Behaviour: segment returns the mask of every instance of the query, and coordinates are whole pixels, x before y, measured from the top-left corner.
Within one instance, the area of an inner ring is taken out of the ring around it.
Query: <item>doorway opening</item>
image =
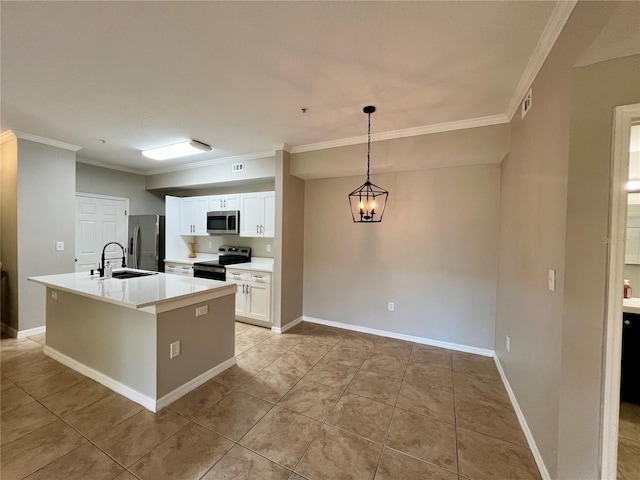
[[[620,398],[623,325],[623,297],[625,273],[625,243],[626,238],[630,151],[632,126],[640,122],[640,104],[633,104],[614,108],[612,179],[610,203],[610,218],[608,244],[607,287],[605,330],[605,359],[603,385],[601,444],[601,478],[609,479],[618,478],[618,446],[620,407]]]

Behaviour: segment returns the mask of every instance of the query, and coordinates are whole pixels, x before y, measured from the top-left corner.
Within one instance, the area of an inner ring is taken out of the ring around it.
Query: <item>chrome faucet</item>
[[[107,247],[112,244],[118,245],[122,250],[123,254],[122,259],[122,267],[125,268],[126,266],[125,258],[126,254],[125,253],[125,249],[120,243],[116,242],[108,242],[103,248],[102,254],[101,257],[101,267],[98,268],[99,275],[100,277],[104,277],[105,267],[105,252]]]

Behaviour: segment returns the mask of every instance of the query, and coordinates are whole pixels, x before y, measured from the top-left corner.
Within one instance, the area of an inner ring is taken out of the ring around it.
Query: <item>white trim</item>
[[[131,168],[110,163],[89,159],[82,157],[76,157],[76,163],[81,163],[95,166],[112,170],[116,170],[143,176],[146,175],[145,171]]]
[[[156,400],[129,387],[96,370],[85,365],[59,352],[48,346],[44,346],[44,354],[74,370],[100,383],[108,388],[141,405],[152,412],[156,412]]]
[[[17,338],[18,333],[17,330],[10,326],[4,323],[0,323],[0,331],[1,331],[12,338]]]
[[[533,52],[506,109],[505,115],[510,121],[516,113],[521,102],[528,91],[540,70],[573,10],[578,0],[564,0],[557,2],[552,12]]]
[[[145,170],[144,175],[153,175],[166,173],[170,173],[178,171],[193,169],[217,165],[231,163],[274,157],[275,155],[275,151],[266,151],[221,158],[205,160],[197,162],[189,163],[161,168]]]
[[[29,329],[23,330],[18,330],[17,333],[17,337],[18,339],[41,334],[46,333],[46,326],[41,326],[33,328]]]
[[[191,380],[160,398],[156,402],[156,411],[158,411],[172,403],[188,393],[236,364],[236,358],[232,357]]]
[[[297,325],[303,321],[303,317],[298,317],[298,318],[291,322],[290,322],[283,327],[274,327],[276,326],[270,327],[272,331],[278,334],[281,334],[292,328]]]
[[[141,393],[119,382],[104,374],[81,363],[67,356],[48,346],[44,346],[44,354],[76,371],[100,383],[108,388],[141,405],[152,412],[157,412],[160,410],[227,369],[236,364],[235,356],[229,359],[198,376],[157,400],[147,395]]]
[[[635,105],[619,106],[614,109],[610,197],[609,236],[607,266],[607,282],[604,356],[601,410],[602,421],[600,435],[601,445],[600,478],[616,478],[619,413],[622,329],[623,303],[623,288],[625,253],[625,243],[617,240],[626,238],[627,192],[625,188],[628,179],[630,132],[632,121],[640,118],[640,103]]]
[[[487,126],[509,123],[509,119],[503,114],[489,116],[476,118],[438,124],[429,125],[398,130],[376,133],[371,135],[372,142],[402,138],[422,135]],[[291,153],[293,154],[352,145],[367,143],[367,135],[347,138],[291,147]]]
[[[129,215],[128,208],[129,208],[128,201],[129,203],[129,198],[124,197],[120,197],[105,195],[89,193],[81,192],[76,192],[76,196],[81,196],[95,198],[106,199],[111,200],[126,201],[127,203],[127,216]]]
[[[0,144],[2,144],[8,141],[14,140],[17,138],[13,131],[9,130],[5,131],[0,134]]]
[[[493,350],[436,340],[381,330],[355,325],[309,317],[302,315],[302,320],[312,323],[334,327],[363,333],[403,340],[411,342],[433,346],[469,353],[490,357],[493,357],[495,353]]]
[[[45,137],[40,136],[14,130],[13,133],[17,138],[51,146],[68,150],[76,152],[82,149],[83,147],[76,145],[63,142]]]
[[[524,415],[519,405],[502,367],[498,357],[494,353],[493,357],[503,383],[505,387],[522,429],[525,435],[528,444],[531,450],[543,480],[550,480],[551,478],[527,423]]]

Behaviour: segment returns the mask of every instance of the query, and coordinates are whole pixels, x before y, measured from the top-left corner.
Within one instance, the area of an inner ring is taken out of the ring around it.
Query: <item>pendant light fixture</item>
[[[366,106],[363,110],[368,117],[367,165],[367,176],[364,184],[349,194],[349,200],[353,221],[355,223],[377,223],[381,222],[385,209],[388,196],[388,192],[370,181],[370,162],[371,140],[371,115],[376,110],[374,106]]]

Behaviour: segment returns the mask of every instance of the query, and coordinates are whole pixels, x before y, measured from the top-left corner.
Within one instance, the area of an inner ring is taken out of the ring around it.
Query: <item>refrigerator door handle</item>
[[[141,246],[140,226],[136,226],[134,232],[134,236],[133,240],[134,248],[132,252],[133,256],[134,264],[134,268],[140,268]]]

